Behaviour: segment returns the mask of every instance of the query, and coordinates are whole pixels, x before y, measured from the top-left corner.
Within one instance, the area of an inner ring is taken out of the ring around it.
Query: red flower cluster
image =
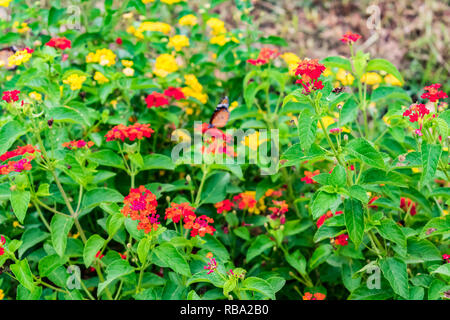
[[[344,43],[349,43],[351,44],[355,42],[361,38],[361,35],[348,31],[346,34],[344,34],[340,40]]]
[[[444,99],[448,98],[448,95],[444,92],[438,89],[441,88],[441,84],[432,84],[432,85],[424,87],[424,89],[426,92],[421,95],[422,100],[423,99],[427,99],[432,102],[436,102],[440,99]]]
[[[117,43],[115,44],[122,45],[123,41],[119,36],[118,38],[116,38],[115,42]]]
[[[412,123],[419,121],[419,119],[423,119],[424,116],[430,113],[430,111],[428,110],[424,104],[412,104],[403,114],[404,117],[409,117],[409,121]]]
[[[263,48],[262,48],[257,58],[258,59],[248,59],[247,62],[253,65],[262,65],[267,64],[270,60],[274,59],[280,55],[279,51],[277,49]]]
[[[170,87],[164,91],[164,93],[153,92],[146,97],[145,99],[147,106],[147,108],[164,106],[169,104],[169,98],[176,100],[185,99],[185,95],[184,94],[181,90],[180,88]]]
[[[165,219],[171,219],[174,223],[178,223],[182,218],[184,223],[183,227],[186,229],[191,229],[190,237],[194,237],[198,235],[202,237],[207,233],[212,235],[216,230],[215,228],[209,225],[209,223],[213,223],[215,221],[205,215],[197,216],[195,213],[195,208],[192,207],[186,202],[181,204],[171,203],[171,207],[166,209]]]
[[[316,183],[312,178],[317,175],[320,174],[320,170],[315,170],[314,172],[306,171],[304,173],[305,175],[302,179],[301,177],[301,181],[303,181],[307,184],[312,184]]]
[[[316,223],[318,229],[319,228],[323,225],[326,220],[336,215],[339,215],[343,213],[342,211],[336,211],[335,214],[331,213],[333,212],[329,210],[328,212],[320,217]]]
[[[95,143],[91,141],[87,142],[83,140],[73,140],[75,141],[66,142],[62,144],[62,146],[71,150],[73,149],[77,149],[81,148],[86,147],[86,149],[91,148],[94,144]]]
[[[10,91],[4,91],[3,94],[2,100],[6,101],[8,103],[15,102],[19,100],[19,96],[17,95],[21,92],[18,90],[14,90]]]
[[[122,142],[126,139],[133,141],[137,139],[140,140],[145,137],[150,138],[154,130],[150,128],[150,124],[144,124],[134,123],[133,125],[127,126],[121,124],[114,126],[105,136],[107,141],[121,140]]]
[[[65,37],[61,37],[61,38],[56,37],[54,38],[53,38],[45,44],[47,46],[60,49],[61,50],[70,49],[71,47],[71,41],[69,40]]]
[[[217,210],[217,213],[220,214],[224,212],[228,212],[232,210],[234,205],[232,201],[228,199],[226,199],[222,201],[215,204],[214,205]]]
[[[400,208],[407,212],[408,212],[408,210],[412,217],[413,216],[417,213],[416,209],[416,205],[411,199],[402,197],[400,201]]]
[[[304,299],[302,300],[325,300],[326,296],[327,295],[318,292],[313,294],[312,294],[309,292],[305,292],[305,294],[302,298]]]
[[[5,249],[3,247],[6,242],[6,240],[4,236],[2,236],[4,235],[0,236],[0,256],[1,256],[5,253]]]
[[[269,217],[273,220],[279,218],[281,224],[285,224],[286,219],[285,215],[288,211],[288,206],[284,200],[282,201],[272,200],[272,201],[275,206],[276,207],[269,207],[268,210],[272,212],[270,216]]]
[[[446,263],[450,263],[450,254],[446,254],[442,255],[443,260],[447,261],[446,262]]]
[[[337,245],[345,246],[348,245],[348,238],[349,240],[348,234],[341,234],[334,239],[334,243]]]
[[[323,84],[318,79],[325,70],[326,69],[324,65],[319,63],[317,59],[308,60],[306,59],[299,63],[295,72],[295,75],[301,77],[301,79],[297,80],[296,83],[300,83],[304,89],[303,94],[309,94],[313,90],[319,90],[323,89]]]
[[[40,152],[41,151],[31,145],[27,144],[29,145],[22,146],[18,146],[15,150],[8,151],[1,155],[0,158],[1,161],[5,161],[9,159],[14,157],[19,156],[29,153],[30,155],[26,157],[30,160],[34,159],[34,155],[32,155],[36,152]]]
[[[137,228],[139,230],[144,230],[146,234],[153,230],[157,230],[159,224],[158,220],[159,216],[156,212],[157,203],[156,196],[142,185],[138,188],[130,189],[129,195],[124,198],[124,206],[120,212],[126,216],[130,216],[132,220],[138,220],[139,222]]]

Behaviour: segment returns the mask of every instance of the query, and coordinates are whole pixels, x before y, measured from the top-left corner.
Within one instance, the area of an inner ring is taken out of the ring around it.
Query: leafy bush
[[[348,57],[331,56],[319,61],[300,57],[283,49],[288,44],[281,38],[261,34],[252,23],[250,1],[237,1],[241,29],[232,29],[213,12],[217,1],[204,8],[179,0],[106,2],[98,9],[95,1],[84,1],[67,11],[62,7],[30,7],[23,1],[0,1],[12,18],[0,23],[0,41],[16,47],[3,47],[0,71],[2,91],[0,131],[0,267],[0,298],[17,299],[373,299],[448,299],[450,272],[449,164],[448,157],[450,114],[439,84],[431,84],[418,93],[405,92],[403,75],[389,61],[372,57],[358,49],[359,34],[346,33],[335,44],[349,47]],[[235,141],[235,132],[220,129],[225,122],[228,129],[241,129],[241,140]],[[420,94],[420,101],[412,103],[411,94]]]

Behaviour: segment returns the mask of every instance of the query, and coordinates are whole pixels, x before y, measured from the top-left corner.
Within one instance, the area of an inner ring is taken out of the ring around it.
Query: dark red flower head
[[[19,96],[17,95],[21,92],[18,90],[14,90],[10,91],[4,91],[3,94],[2,100],[6,101],[8,103],[15,102],[19,100]]]
[[[361,35],[348,31],[346,34],[344,34],[340,40],[344,43],[353,43],[360,39],[361,37]]]
[[[422,100],[423,99],[427,99],[431,102],[435,102],[439,100],[440,99],[444,99],[448,98],[448,95],[444,92],[438,89],[441,88],[441,84],[432,84],[432,85],[424,87],[424,89],[426,92],[421,95]]]
[[[60,50],[64,50],[70,48],[71,48],[71,41],[69,40],[65,37],[60,37],[62,38],[53,38],[45,44],[47,46],[60,49]]]
[[[185,99],[185,95],[184,94],[181,90],[182,89],[174,87],[170,87],[164,91],[164,95],[167,97],[168,97],[172,98],[176,100]]]
[[[145,99],[145,100],[147,104],[147,108],[158,107],[164,106],[169,104],[169,101],[165,95],[161,93],[156,92],[152,92],[152,93],[148,95]]]

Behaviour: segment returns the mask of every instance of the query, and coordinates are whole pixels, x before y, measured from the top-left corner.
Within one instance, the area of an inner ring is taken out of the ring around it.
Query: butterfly
[[[6,47],[2,49],[0,49],[0,61],[4,63],[3,64],[7,70],[13,70],[17,67],[16,66],[8,67],[8,58],[13,55],[17,50],[18,49],[12,46],[10,47]]]
[[[229,119],[230,114],[228,109],[229,105],[229,100],[227,96],[226,97],[222,99],[220,103],[217,106],[210,120],[209,127],[211,128],[213,127],[220,128],[225,126]]]

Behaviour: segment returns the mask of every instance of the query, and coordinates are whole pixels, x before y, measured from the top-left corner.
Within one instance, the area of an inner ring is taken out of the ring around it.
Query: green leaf
[[[28,228],[30,229],[26,229],[21,238],[21,242],[22,242],[18,251],[19,258],[21,258],[24,253],[30,248],[43,241],[48,238],[50,234],[41,230],[38,228]],[[10,244],[8,248],[9,250],[13,249]]]
[[[422,229],[419,236],[420,239],[426,238],[432,236],[443,234],[450,234],[450,215],[445,215],[447,216],[433,218],[427,222],[427,223]]]
[[[254,277],[249,277],[244,280],[242,286],[243,284],[242,290],[246,290],[255,291],[260,293],[269,298],[273,300],[275,300],[275,294],[271,285],[265,280],[260,278]]]
[[[68,233],[69,233],[75,221],[69,216],[64,216],[59,214],[55,214],[52,219],[50,227],[51,231],[52,241],[53,246],[57,254],[61,257],[63,257],[65,253],[67,242]]]
[[[347,71],[352,72],[352,68],[351,64],[349,60],[345,58],[337,56],[332,56],[321,60],[320,62],[329,68],[337,67],[343,69]]]
[[[2,154],[6,152],[13,144],[16,140],[27,132],[18,121],[9,121],[1,127],[0,132],[0,154]]]
[[[223,244],[218,240],[218,238],[209,234],[204,234],[206,235],[202,238],[205,240],[205,244],[204,242],[201,247],[213,253],[214,256],[220,261],[224,263],[230,260],[230,256],[227,250]]]
[[[84,197],[83,202],[83,207],[93,207],[98,205],[101,203],[110,202],[115,203],[119,202],[123,202],[124,197],[119,192],[114,189],[104,188],[95,188],[97,189],[92,189],[87,192]]]
[[[305,257],[301,254],[300,250],[296,250],[293,254],[285,253],[285,258],[288,263],[296,270],[301,274],[304,275],[306,274],[306,261]]]
[[[445,276],[450,277],[450,263],[445,263],[432,272],[432,274],[440,274]]]
[[[62,258],[58,255],[57,254],[53,254],[45,257],[40,260],[39,261],[38,269],[39,271],[39,275],[42,277],[46,277],[50,274],[57,268],[65,264],[66,260],[66,259]]]
[[[201,196],[201,204],[216,203],[224,200],[226,196],[226,187],[229,183],[230,179],[230,174],[227,172],[218,172],[208,177],[205,183]]]
[[[316,268],[321,264],[326,261],[331,254],[332,254],[333,250],[332,246],[328,244],[323,244],[318,247],[314,252],[312,256],[309,261],[309,270],[312,270]]]
[[[380,260],[379,264],[384,276],[389,282],[391,286],[395,293],[399,295],[405,299],[409,299],[409,292],[408,281],[407,266],[405,262],[397,258],[390,257]]]
[[[110,166],[124,169],[122,158],[116,153],[111,150],[107,149],[106,149],[90,154],[88,158],[90,160],[101,165],[108,166]]]
[[[175,166],[175,165],[170,158],[164,155],[160,154],[149,154],[151,155],[146,155],[144,158],[144,164],[141,170],[149,170],[153,169],[168,170],[174,170]]]
[[[435,175],[439,159],[442,151],[440,145],[434,145],[428,144],[424,141],[422,144],[421,149],[422,169],[423,167],[421,178],[421,183],[424,184],[429,182]]]
[[[17,190],[13,190],[15,191],[11,191],[10,197],[11,205],[13,209],[13,211],[20,223],[23,223],[25,218],[26,213],[30,202],[31,195],[29,191]]]
[[[318,219],[318,218],[329,210],[332,210],[336,208],[340,200],[339,196],[336,194],[331,194],[323,191],[319,191],[316,196],[311,199],[312,202],[311,209],[313,219]]]
[[[387,60],[378,58],[380,59],[373,59],[368,62],[366,69],[366,71],[384,71],[392,75],[397,79],[403,84],[404,80],[401,74],[398,70],[392,63]]]
[[[349,189],[349,193],[351,197],[356,199],[360,201],[364,204],[368,204],[369,199],[368,198],[367,193],[364,188],[358,185],[352,185]]]
[[[300,114],[298,120],[298,134],[300,142],[301,147],[306,154],[308,152],[312,144],[315,140],[316,136],[317,125],[317,121],[308,109],[304,109]]]
[[[231,278],[226,281],[225,282],[223,288],[223,292],[224,296],[228,297],[229,293],[234,290],[237,284],[237,279],[235,278]]]
[[[273,247],[275,244],[275,242],[271,240],[268,236],[264,235],[259,235],[252,243],[249,248],[247,252],[246,259],[247,263],[262,253],[266,250]]]
[[[118,259],[113,262],[107,267],[106,272],[106,280],[98,285],[98,295],[100,295],[107,286],[115,280],[116,280],[133,272],[134,268],[133,267],[129,265],[128,261],[127,261],[123,259]]]
[[[103,238],[96,234],[93,234],[87,241],[84,248],[83,255],[83,259],[86,267],[90,267],[93,262],[97,253],[101,250],[105,242]]]
[[[340,165],[337,165],[333,170],[330,177],[328,182],[332,185],[337,186],[342,186],[346,184],[346,173],[345,168]]]
[[[351,198],[345,200],[344,205],[345,210],[344,214],[345,222],[348,233],[350,240],[354,243],[357,248],[362,241],[364,234],[364,211],[362,203],[358,200]]]
[[[31,292],[35,289],[35,285],[33,280],[33,276],[29,266],[28,262],[25,258],[24,260],[19,261],[15,264],[12,264],[10,267],[15,276],[20,283],[21,284]]]
[[[53,118],[54,122],[56,123],[60,122],[73,123],[79,124],[83,126],[86,126],[86,122],[84,120],[82,115],[75,109],[68,107],[57,107],[49,110],[48,118]]]
[[[245,240],[250,240],[250,233],[248,229],[246,227],[242,226],[234,229],[233,228],[233,232],[239,237]]]
[[[151,246],[151,239],[149,238],[144,238],[140,240],[138,244],[137,251],[138,257],[141,264],[144,264],[145,263],[149,253]]]
[[[154,251],[155,255],[164,263],[177,273],[190,277],[191,275],[190,269],[185,259],[172,244],[166,242],[155,248]]]
[[[404,234],[400,228],[396,223],[391,220],[382,220],[380,226],[377,226],[377,229],[381,236],[386,239],[391,241],[397,244],[406,250],[406,238]]]
[[[381,169],[385,169],[384,161],[381,155],[368,141],[363,138],[360,138],[353,140],[347,144],[345,148],[349,154],[354,156],[363,162],[373,167]]]

